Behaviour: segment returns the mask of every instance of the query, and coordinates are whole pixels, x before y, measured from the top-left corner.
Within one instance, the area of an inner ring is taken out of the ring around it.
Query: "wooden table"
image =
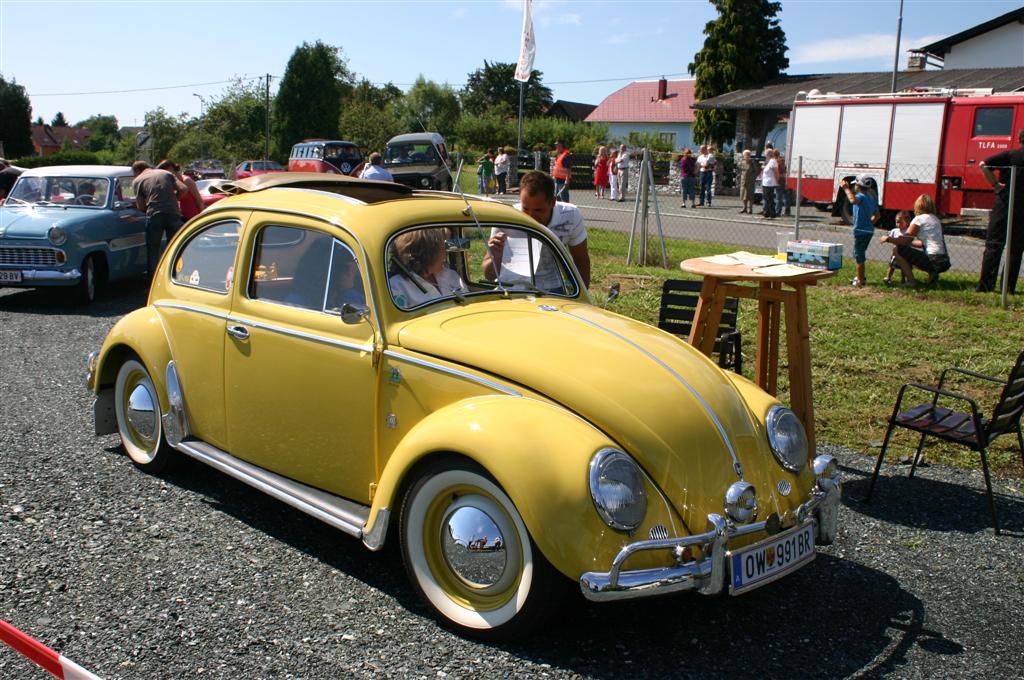
[[[814,270],[804,274],[785,276],[770,273],[773,267],[756,269],[743,264],[731,265],[714,264],[698,257],[681,262],[680,267],[684,272],[703,276],[703,284],[689,340],[691,344],[709,357],[713,351],[724,304],[727,296],[758,300],[758,321],[755,382],[773,397],[777,392],[779,338],[783,306],[785,312],[791,408],[804,425],[811,459],[816,455],[808,316],[807,312],[806,287],[818,281],[836,275],[834,271]],[[733,282],[749,282],[757,285],[739,285]]]

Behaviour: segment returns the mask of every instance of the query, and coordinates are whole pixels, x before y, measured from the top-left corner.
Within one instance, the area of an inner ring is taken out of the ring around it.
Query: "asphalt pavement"
[[[808,567],[740,598],[681,595],[646,601],[597,605],[573,597],[546,628],[515,644],[484,644],[455,636],[437,625],[408,583],[393,541],[380,553],[370,553],[361,543],[207,467],[188,461],[162,479],[136,471],[112,437],[92,434],[92,398],[84,386],[85,359],[119,317],[146,301],[140,282],[109,291],[87,310],[69,305],[58,295],[0,289],[0,617],[105,679],[255,678],[782,678],[1021,678],[1024,655],[1024,495],[1021,479],[995,480],[1004,536],[992,535],[980,472],[931,466],[909,481],[904,466],[886,465],[871,506],[854,500],[864,492],[872,460],[856,451],[823,443],[841,462],[845,481],[839,538]],[[23,657],[0,644],[0,679],[31,680],[49,677]],[[907,455],[909,439],[892,458]]]

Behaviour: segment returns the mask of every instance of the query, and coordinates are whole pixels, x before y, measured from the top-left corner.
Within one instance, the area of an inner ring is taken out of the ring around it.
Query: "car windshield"
[[[323,152],[324,160],[332,161],[336,159],[339,160],[358,163],[362,158],[359,148],[353,145],[325,145]]]
[[[434,164],[438,162],[438,154],[433,144],[428,141],[421,142],[404,142],[389,144],[386,150],[385,165],[395,165],[421,163]]]
[[[262,171],[281,170],[283,169],[281,165],[274,161],[257,161],[252,163],[251,171]]]
[[[100,208],[106,206],[110,184],[109,178],[102,178],[79,176],[22,176],[17,181],[8,197],[14,203],[24,203],[38,205],[55,205]]]
[[[526,294],[575,297],[580,289],[560,250],[544,235],[529,229],[504,225],[483,225],[479,227],[461,225],[420,227],[406,230],[391,238],[386,249],[386,261],[389,289],[396,306],[403,310],[411,310],[441,300],[454,300],[460,303],[477,296]],[[486,245],[490,235],[499,233],[506,235],[502,252],[489,253]]]

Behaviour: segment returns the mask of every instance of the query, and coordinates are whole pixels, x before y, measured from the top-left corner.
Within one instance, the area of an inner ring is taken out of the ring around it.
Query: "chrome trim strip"
[[[411,364],[449,374],[482,385],[511,396],[521,397],[523,395],[516,390],[502,385],[488,379],[481,377],[462,371],[424,360],[401,354],[389,349],[383,352],[384,355],[400,361],[404,361]]]
[[[21,271],[22,278],[22,282],[4,282],[0,285],[16,285],[31,281],[73,281],[81,278],[81,274],[79,270],[73,269],[67,272],[62,272],[49,270],[19,269],[17,266],[12,268],[5,268],[5,270]]]
[[[700,403],[714,424],[727,448],[733,461],[735,474],[743,480],[742,468],[732,443],[722,424],[710,406],[691,384],[659,358],[633,341],[608,328],[597,323],[576,315],[563,309],[561,313],[572,318],[576,319],[605,332],[621,340],[647,356],[677,379]]]
[[[153,306],[159,308],[168,308],[194,312],[214,317],[225,321],[229,319],[229,314],[205,308],[174,301],[158,301],[153,303]]]
[[[176,449],[218,470],[346,533],[357,538],[361,537],[369,512],[367,507],[286,478],[243,461],[209,444],[196,440],[179,442]]]
[[[373,344],[362,345],[302,331],[291,329],[232,315],[225,318],[230,322],[234,322],[285,335],[313,341],[350,350],[372,353],[374,348]]]

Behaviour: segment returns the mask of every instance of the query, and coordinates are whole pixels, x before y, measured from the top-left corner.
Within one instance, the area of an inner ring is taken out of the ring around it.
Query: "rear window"
[[[973,136],[1010,136],[1012,129],[1013,107],[1000,107],[998,108],[979,108],[976,113]]]

